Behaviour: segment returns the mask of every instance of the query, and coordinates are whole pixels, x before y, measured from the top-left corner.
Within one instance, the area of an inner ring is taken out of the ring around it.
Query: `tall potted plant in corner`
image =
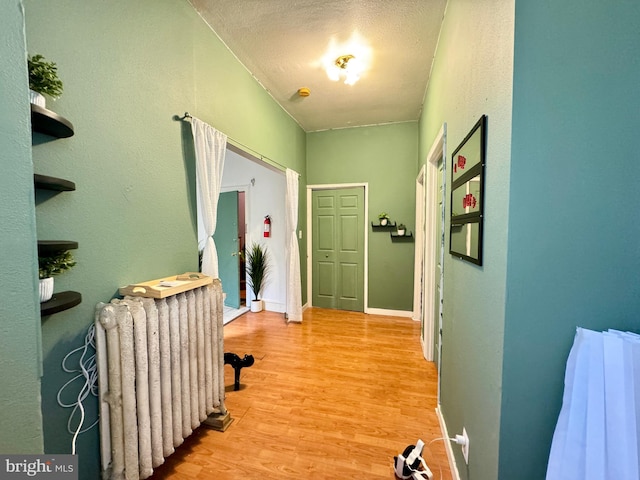
[[[251,312],[258,312],[263,309],[262,300],[259,298],[265,283],[269,268],[266,248],[259,244],[254,242],[246,250],[245,257],[247,278],[247,282],[253,293],[254,298],[251,302]]]
[[[76,263],[69,251],[64,251],[48,256],[38,257],[39,269],[39,283],[40,303],[45,302],[52,298],[54,287],[54,279],[53,277],[60,274],[76,265]]]
[[[58,98],[63,93],[63,84],[57,74],[57,65],[53,62],[48,62],[40,53],[28,58],[28,62],[29,84],[31,96],[31,103],[35,104],[44,108],[46,107],[46,101],[43,95],[47,95],[54,99]]]

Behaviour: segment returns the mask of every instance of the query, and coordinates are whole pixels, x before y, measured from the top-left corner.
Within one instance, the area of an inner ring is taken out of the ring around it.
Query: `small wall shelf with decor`
[[[80,293],[73,291],[61,291],[53,294],[52,298],[40,304],[41,316],[45,316],[60,312],[74,307],[80,303],[82,299]],[[74,241],[60,240],[38,240],[38,257],[44,257],[53,256],[60,253],[65,252],[69,250],[78,248],[78,243]]]
[[[396,228],[396,222],[389,222],[385,225],[377,224],[373,222],[371,222],[372,229],[375,230],[395,230]]]
[[[31,104],[31,116],[32,130],[35,132],[41,133],[59,138],[67,138],[74,135],[74,127],[70,121],[52,111],[34,104]]]
[[[67,138],[74,135],[74,127],[70,121],[52,111],[35,104],[31,103],[31,117],[32,131],[58,138]],[[40,312],[42,317],[58,313],[76,306],[81,303],[82,297],[79,292],[71,291],[54,292],[50,299],[40,303]],[[56,192],[69,191],[74,191],[76,187],[75,183],[69,180],[45,175],[34,174],[34,188]],[[53,257],[78,247],[78,242],[66,240],[38,240],[38,257]]]
[[[56,240],[38,240],[38,256],[47,256],[61,252],[78,248],[78,243],[74,241]]]
[[[71,181],[65,179],[54,177],[37,174],[34,174],[34,184],[35,188],[40,189],[55,191],[74,191],[76,187],[75,183]]]
[[[40,308],[41,316],[46,316],[61,312],[74,307],[81,303],[82,299],[80,292],[70,291],[62,291],[64,292],[54,293],[51,299],[40,304]]]
[[[392,232],[390,233],[391,239],[392,241],[397,242],[413,242],[413,236],[412,232],[407,232],[403,235],[400,235],[396,232]]]

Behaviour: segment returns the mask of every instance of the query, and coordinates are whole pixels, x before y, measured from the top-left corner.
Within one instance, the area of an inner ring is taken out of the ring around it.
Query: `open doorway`
[[[217,213],[218,220],[214,239],[218,253],[219,265],[219,277],[223,285],[224,307],[224,324],[228,323],[248,310],[246,300],[246,277],[243,251],[244,252],[246,242],[246,191],[245,187],[223,187],[219,197]]]
[[[238,211],[222,213],[219,199],[216,233],[214,236],[219,260],[219,274],[225,296],[225,323],[247,311],[249,302],[253,299],[253,293],[246,283],[246,272],[242,252],[254,242],[260,243],[268,253],[270,272],[261,295],[265,310],[285,313],[286,305],[286,272],[287,266],[285,248],[285,206],[286,180],[284,171],[272,166],[235,146],[228,143],[221,187],[221,198],[227,194],[236,199],[231,201]],[[218,229],[225,230],[225,226],[233,227],[233,223],[237,224],[237,231],[231,230],[227,235],[227,246],[223,243],[219,246]],[[271,233],[269,237],[264,237],[264,219],[268,214],[272,223]],[[226,273],[224,258],[233,271]]]

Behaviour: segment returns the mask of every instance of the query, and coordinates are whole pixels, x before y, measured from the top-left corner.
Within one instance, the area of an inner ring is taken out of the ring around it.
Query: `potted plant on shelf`
[[[382,226],[386,226],[388,224],[389,218],[388,214],[385,212],[383,212],[378,215],[380,225]]]
[[[54,99],[58,98],[63,93],[63,84],[57,74],[57,65],[53,62],[48,62],[40,53],[28,58],[29,85],[31,92],[31,102],[44,108],[46,107],[46,101],[43,95],[47,95]]]
[[[400,223],[397,228],[397,232],[398,236],[404,236],[406,232],[406,228],[404,224]]]
[[[260,312],[263,308],[262,301],[259,297],[265,283],[266,278],[269,272],[268,257],[266,248],[259,244],[254,242],[246,249],[245,258],[247,278],[247,282],[253,293],[254,298],[251,302],[251,312]]]
[[[38,257],[39,269],[39,282],[40,302],[46,302],[52,298],[54,287],[54,279],[53,277],[60,274],[76,265],[76,263],[69,251],[63,251],[50,256]]]

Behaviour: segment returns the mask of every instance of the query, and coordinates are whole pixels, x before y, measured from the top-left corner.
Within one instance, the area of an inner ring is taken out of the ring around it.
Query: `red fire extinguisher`
[[[271,220],[269,215],[267,215],[266,217],[265,215],[264,226],[264,237],[268,238],[270,237],[271,229]]]

